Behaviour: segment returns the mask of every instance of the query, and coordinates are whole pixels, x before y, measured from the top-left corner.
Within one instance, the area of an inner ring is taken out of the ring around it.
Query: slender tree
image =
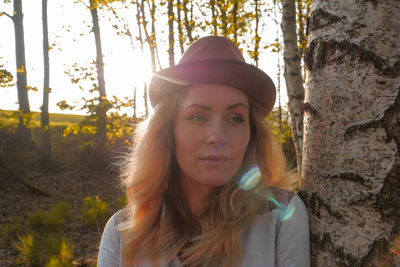
[[[182,27],[181,10],[182,12],[183,7],[180,0],[177,0],[177,9],[176,7],[177,13],[177,20],[178,32],[179,44],[181,55],[184,53],[184,37]]]
[[[282,24],[281,24],[284,42],[284,76],[286,83],[287,93],[289,101],[289,110],[291,117],[291,123],[294,141],[296,149],[298,171],[301,172],[303,141],[303,113],[304,89],[302,81],[301,60],[297,43],[296,16],[296,11],[295,0],[282,0]]]
[[[23,23],[22,0],[13,0],[13,14],[12,16],[4,12],[0,14],[5,15],[10,18],[13,22],[14,27],[15,31],[15,50],[16,62],[17,84],[18,99],[19,109],[19,122],[17,132],[17,138],[20,144],[24,145],[31,143],[31,131],[27,126],[30,120],[30,109],[28,93],[27,88],[27,76],[25,54],[24,28]]]
[[[174,21],[175,19],[173,9],[173,4],[174,6],[173,0],[168,0],[168,25],[169,33],[168,37],[169,43],[168,53],[169,57],[169,64],[170,66],[174,66],[175,65],[174,52]]]
[[[188,39],[190,44],[193,43],[194,39],[192,35],[193,28],[192,24],[192,20],[191,18],[193,14],[193,9],[192,11],[193,4],[190,0],[184,0],[183,1],[183,8],[184,14],[185,26],[187,34]],[[191,9],[190,16],[189,18],[189,10],[187,6],[189,2],[190,1],[191,5]]]
[[[43,91],[43,102],[41,110],[41,120],[42,136],[41,145],[43,157],[46,161],[52,157],[52,151],[50,135],[49,120],[49,115],[48,111],[50,87],[49,82],[49,51],[48,28],[47,5],[47,0],[42,0],[42,18],[43,40],[44,76]]]
[[[142,27],[143,31],[145,35],[145,40],[148,44],[151,56],[151,60],[152,72],[155,73],[157,69],[156,64],[156,58],[155,27],[155,4],[154,0],[151,1],[152,4],[150,8],[150,14],[152,23],[151,24],[151,35],[149,32],[147,28],[147,26],[148,22],[146,18],[145,7],[145,2],[146,1],[142,0],[140,4],[141,20],[139,27]],[[137,2],[137,5],[139,5],[139,2]]]
[[[96,65],[98,86],[99,98],[99,103],[96,109],[97,121],[97,130],[95,138],[94,159],[96,163],[101,163],[103,160],[104,154],[106,151],[106,114],[107,110],[106,103],[106,91],[104,75],[104,68],[102,47],[100,29],[98,16],[98,12],[99,2],[96,0],[90,0],[90,11],[92,19],[93,25],[93,31],[95,39],[96,55]]]
[[[308,207],[310,221],[312,266],[399,266],[400,260],[398,253],[400,249],[400,182],[400,51],[398,30],[400,26],[400,2],[396,0],[351,2],[343,0],[314,0],[309,21],[309,41],[305,59],[309,74],[305,97],[303,177],[308,181],[302,196]]]
[[[258,67],[259,57],[259,47],[261,39],[261,38],[259,35],[259,23],[260,19],[259,0],[254,0],[254,4],[255,22],[255,31],[254,42],[254,61],[256,66]]]
[[[211,0],[210,3],[212,19],[212,34],[217,35],[218,33],[217,18],[217,14],[215,6],[215,1],[217,0]]]
[[[233,29],[233,40],[237,45],[238,43],[238,0],[233,0],[233,7],[232,11],[233,23],[232,21]]]
[[[227,2],[224,0],[225,1],[220,1],[216,0],[216,4],[219,10],[219,18],[220,22],[219,25],[222,31],[222,35],[225,37],[228,37],[228,19],[227,14],[229,6],[229,0]]]

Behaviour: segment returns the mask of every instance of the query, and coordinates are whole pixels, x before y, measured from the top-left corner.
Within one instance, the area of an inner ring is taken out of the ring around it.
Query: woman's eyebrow
[[[247,106],[245,104],[241,103],[236,103],[238,104],[233,104],[228,106],[227,109],[229,110],[237,108],[235,107],[240,107],[240,106],[244,108],[246,110],[247,110]]]
[[[185,110],[190,108],[197,107],[206,110],[211,110],[212,108],[208,106],[196,103],[192,103],[194,104],[191,104],[186,107],[185,106]],[[242,107],[246,110],[247,110],[247,106],[243,103],[237,103],[235,104],[230,105],[226,108],[229,110],[234,109],[238,107]]]
[[[193,107],[196,107],[207,110],[211,110],[211,107],[210,107],[196,103],[192,103],[194,104],[191,104],[186,107],[185,106],[185,110]]]

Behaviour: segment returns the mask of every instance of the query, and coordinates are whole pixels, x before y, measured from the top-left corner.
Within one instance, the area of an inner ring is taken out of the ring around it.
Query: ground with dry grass
[[[2,146],[0,152],[4,160],[0,168],[0,231],[8,224],[21,223],[21,233],[28,227],[27,217],[37,210],[47,210],[54,204],[61,201],[66,201],[72,204],[71,216],[66,222],[62,234],[74,244],[74,266],[90,266],[96,261],[103,225],[99,224],[94,227],[85,226],[82,216],[83,200],[87,197],[98,197],[109,205],[108,217],[120,208],[118,200],[122,194],[119,187],[118,170],[105,165],[94,168],[88,166],[87,160],[90,156],[90,152],[78,138],[66,138],[62,136],[62,128],[53,128],[52,133],[52,138],[54,154],[54,161],[50,163],[40,162],[37,148],[16,149],[13,143],[8,141],[6,136],[1,136]],[[0,266],[14,266],[19,251],[13,246],[17,238],[15,234],[11,235],[12,241],[0,240]]]

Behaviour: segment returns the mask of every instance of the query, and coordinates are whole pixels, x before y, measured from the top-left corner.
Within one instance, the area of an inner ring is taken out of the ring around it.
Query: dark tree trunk
[[[179,43],[181,54],[181,56],[184,52],[184,38],[182,28],[181,12],[182,6],[180,0],[177,0],[177,21],[178,27]]]
[[[156,65],[155,44],[155,5],[154,1],[152,1],[152,5],[150,9],[150,12],[152,21],[151,26],[151,31],[152,29],[151,35],[148,33],[147,26],[148,23],[145,17],[145,11],[144,0],[142,0],[141,3],[141,7],[142,19],[143,29],[145,34],[146,40],[149,46],[151,57],[151,62],[152,72],[155,73],[156,71]]]
[[[98,83],[99,99],[99,103],[96,109],[97,121],[97,130],[95,138],[94,154],[94,158],[96,163],[102,163],[105,156],[106,148],[106,114],[107,110],[106,103],[106,93],[104,75],[104,67],[102,51],[101,39],[99,23],[97,11],[97,4],[92,0],[90,2],[90,9],[93,22],[93,32],[95,37],[96,55],[96,66]]]
[[[41,120],[42,138],[41,147],[44,160],[49,160],[52,156],[52,151],[50,135],[49,118],[48,108],[49,104],[49,95],[50,91],[49,78],[49,52],[48,29],[47,4],[47,0],[42,0],[42,17],[43,39],[43,46],[44,68],[44,72],[43,95],[43,102],[41,110]]]
[[[174,66],[175,65],[174,54],[174,21],[173,4],[173,0],[168,0],[168,16],[169,36],[169,46],[168,50],[169,58],[169,64],[170,66]]]
[[[215,9],[215,1],[217,0],[211,0],[210,3],[212,15],[212,22],[213,30],[213,34],[216,35],[218,34],[217,21],[217,19],[216,14],[217,16]]]
[[[228,37],[228,23],[226,11],[225,6],[225,1],[223,2],[217,1],[216,3],[219,8],[220,12],[220,18],[222,31],[222,35],[225,37]]]
[[[13,4],[14,6],[14,14],[12,17],[15,29],[15,52],[16,56],[17,76],[17,89],[18,93],[19,113],[19,123],[17,131],[17,136],[19,143],[23,145],[31,142],[31,131],[27,126],[30,120],[30,108],[27,87],[27,75],[25,57],[25,50],[23,18],[22,7],[22,0],[14,0]]]
[[[194,40],[192,36],[192,28],[188,14],[188,10],[187,6],[188,0],[183,0],[183,6],[185,21],[185,26],[187,33],[190,44],[193,43]]]
[[[254,54],[254,58],[255,64],[258,68],[259,54],[259,46],[261,39],[258,33],[259,23],[259,4],[258,0],[256,0],[254,1],[255,9],[255,18],[256,22],[255,27],[255,37]]]
[[[238,4],[238,0],[234,0],[232,13],[233,19],[233,33],[234,37],[233,40],[238,46],[237,37],[238,27],[237,22]]]

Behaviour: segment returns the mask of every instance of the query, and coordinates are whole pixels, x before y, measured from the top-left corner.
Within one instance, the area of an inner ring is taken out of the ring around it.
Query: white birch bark
[[[306,62],[308,70],[308,81],[305,94],[303,173],[307,184],[302,196],[308,207],[310,219],[312,262],[313,266],[400,266],[400,257],[392,251],[400,250],[400,53],[400,0],[375,1],[313,0],[309,25],[309,43],[306,54]]]
[[[292,131],[296,152],[298,171],[301,172],[303,143],[303,113],[304,91],[302,79],[301,65],[301,61],[297,44],[296,17],[296,13],[295,0],[282,0],[282,22],[281,26],[284,40],[284,74],[289,102],[289,110],[290,114]]]

